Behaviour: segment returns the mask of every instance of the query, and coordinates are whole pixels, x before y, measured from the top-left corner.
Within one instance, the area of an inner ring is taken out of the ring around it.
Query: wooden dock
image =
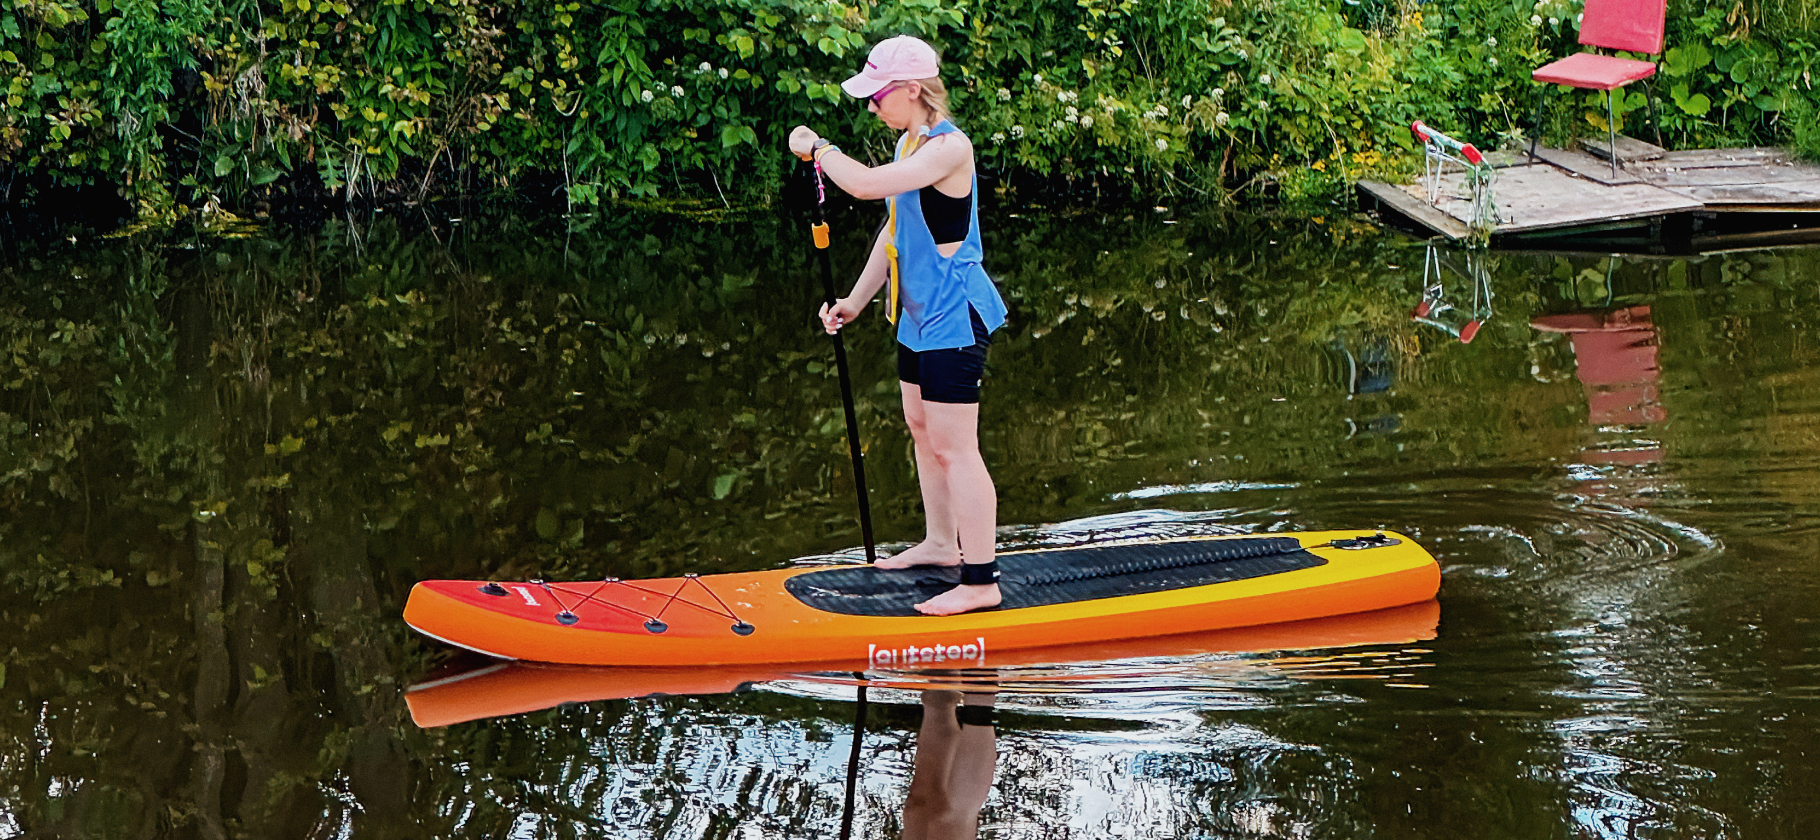
[[[1535,162],[1522,152],[1503,152],[1486,156],[1498,170],[1492,192],[1499,220],[1489,234],[1494,244],[1516,245],[1544,238],[1643,243],[1657,251],[1716,250],[1732,244],[1741,247],[1820,241],[1820,165],[1795,160],[1784,150],[1767,148],[1668,151],[1622,136],[1617,144],[1621,166],[1615,174],[1605,153],[1603,137],[1586,151],[1538,149]],[[1392,212],[1428,231],[1456,240],[1470,239],[1471,197],[1463,170],[1443,175],[1438,202],[1429,203],[1420,184],[1393,185],[1371,180],[1358,183],[1368,206]]]

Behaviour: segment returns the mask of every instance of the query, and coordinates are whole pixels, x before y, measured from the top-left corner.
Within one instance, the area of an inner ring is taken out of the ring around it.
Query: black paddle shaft
[[[854,676],[857,682],[857,691],[855,717],[844,790],[843,807],[839,836],[840,840],[849,840],[855,811],[855,801],[863,735],[866,725],[868,702],[863,672],[855,672]]]
[[[847,436],[857,490],[859,509],[859,518],[867,563],[876,562],[876,555],[863,462],[863,457],[848,360],[841,333],[837,331],[831,334],[834,345],[838,377],[842,395]],[[832,307],[838,299],[826,236],[815,239],[815,247],[820,260],[825,303]],[[818,196],[814,209],[814,224],[818,227],[826,227],[823,205]],[[812,177],[819,179],[821,173],[812,171]]]

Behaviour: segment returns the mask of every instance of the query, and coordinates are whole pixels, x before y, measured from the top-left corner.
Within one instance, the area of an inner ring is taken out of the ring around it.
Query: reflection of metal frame
[[[1459,252],[1459,263],[1442,255],[1440,247],[1430,242],[1425,255],[1424,284],[1421,300],[1411,313],[1412,321],[1438,328],[1464,343],[1470,343],[1481,327],[1493,314],[1489,272],[1484,263],[1484,252],[1476,250]],[[1445,300],[1449,274],[1472,285],[1471,309],[1461,310]],[[1456,325],[1463,315],[1465,320]]]

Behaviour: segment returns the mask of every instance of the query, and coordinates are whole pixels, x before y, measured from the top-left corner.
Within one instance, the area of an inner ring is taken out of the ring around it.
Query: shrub
[[[0,181],[32,189],[82,185],[116,187],[154,221],[183,206],[243,208],[265,202],[315,203],[513,191],[552,195],[584,208],[606,200],[682,196],[771,196],[789,162],[783,140],[790,126],[806,122],[875,158],[888,156],[890,140],[872,117],[838,90],[873,42],[895,33],[921,34],[942,48],[958,112],[988,168],[1064,183],[1086,179],[1149,193],[1212,194],[1275,185],[1301,195],[1415,165],[1407,125],[1416,118],[1484,147],[1513,143],[1526,132],[1539,93],[1529,69],[1573,51],[1579,0],[1009,0],[986,4],[923,0],[845,5],[827,0],[590,0],[521,4],[484,0],[166,0],[33,0],[0,11],[0,61],[9,106],[0,113]],[[1791,112],[1813,102],[1814,25],[1805,5],[1782,0],[1673,0],[1657,98],[1661,132],[1671,145],[1775,142],[1803,123]],[[1604,131],[1603,99],[1582,94],[1555,97],[1546,123],[1559,135]],[[1628,89],[1615,104],[1623,128],[1636,131],[1645,93]]]

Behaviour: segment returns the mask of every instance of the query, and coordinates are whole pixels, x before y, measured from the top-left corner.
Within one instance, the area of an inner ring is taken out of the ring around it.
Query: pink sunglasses
[[[883,99],[891,92],[903,87],[899,84],[894,83],[887,86],[869,97],[869,100],[874,104],[882,104]]]

